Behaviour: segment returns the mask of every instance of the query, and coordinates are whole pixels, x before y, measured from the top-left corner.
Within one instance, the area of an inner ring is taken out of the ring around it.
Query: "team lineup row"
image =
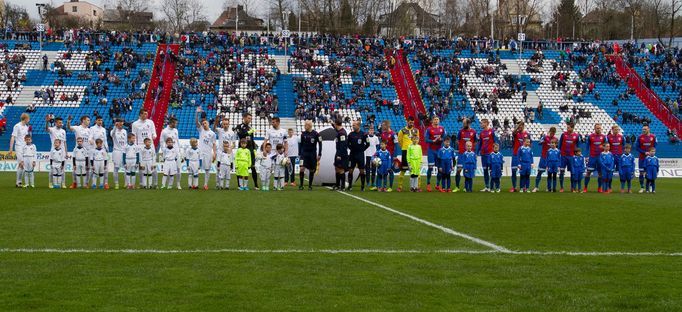
[[[204,189],[208,189],[211,166],[216,163],[218,188],[229,188],[230,174],[233,168],[238,178],[239,189],[248,189],[249,170],[256,188],[261,181],[263,190],[269,190],[270,179],[274,178],[274,188],[280,190],[287,184],[294,185],[293,164],[300,163],[299,188],[303,188],[304,172],[308,170],[308,187],[311,188],[321,155],[322,141],[310,122],[306,122],[304,131],[298,136],[292,131],[279,128],[279,118],[274,118],[260,149],[256,151],[250,115],[245,113],[242,124],[232,129],[227,118],[217,118],[212,128],[199,107],[196,112],[196,123],[200,138],[190,140],[190,147],[184,153],[180,150],[176,119],[171,118],[161,133],[160,159],[163,163],[161,187],[171,187],[174,179],[179,189],[181,161],[187,165],[189,188],[197,188],[199,171],[205,171]],[[359,121],[354,122],[350,133],[345,130],[340,122],[334,123],[336,148],[334,163],[336,175],[335,189],[352,189],[354,169],[358,169],[362,191],[368,182],[372,189],[391,192],[394,176],[400,174],[397,191],[402,191],[404,173],[410,171],[410,189],[418,193],[422,154],[418,131],[412,118],[408,118],[406,126],[396,133],[385,120],[375,136],[373,126],[367,126],[367,133],[363,132]],[[586,192],[593,172],[597,172],[599,179],[598,191],[610,192],[614,172],[620,175],[621,191],[631,192],[631,180],[635,173],[634,158],[616,126],[608,135],[602,134],[601,125],[596,124],[586,143],[588,158],[583,158],[579,145],[579,135],[573,131],[573,125],[568,124],[565,132],[556,139],[556,129],[552,128],[541,139],[542,152],[533,192],[537,191],[544,171],[548,173],[547,191],[557,191],[557,173],[562,193],[566,169],[571,173],[571,191],[580,192],[583,176],[585,185],[582,191]],[[426,191],[432,191],[431,178],[436,170],[436,190],[443,192],[459,191],[461,175],[465,177],[464,191],[472,191],[478,156],[481,160],[486,191],[500,191],[500,181],[504,160],[500,153],[495,132],[486,120],[481,121],[482,129],[478,134],[466,119],[457,135],[449,135],[434,116],[424,136],[427,147]],[[46,121],[46,128],[52,140],[50,186],[63,187],[65,161],[70,158],[73,162],[73,187],[86,186],[100,178],[100,187],[108,189],[108,159],[107,133],[99,116],[91,128],[89,116],[80,117],[80,125],[72,126],[70,115],[65,128],[75,133],[77,145],[70,156],[66,151],[66,133],[61,117]],[[137,175],[141,176],[141,186],[146,188],[158,186],[158,175],[156,171],[157,151],[153,144],[157,134],[154,123],[147,119],[147,112],[142,108],[138,120],[132,124],[130,134],[123,127],[123,120],[117,120],[110,134],[113,144],[114,185],[118,188],[118,172],[125,171],[125,187],[133,189]],[[530,192],[530,172],[534,165],[530,137],[521,121],[513,131],[512,191]],[[17,186],[32,186],[36,151],[31,141],[28,115],[22,115],[21,121],[14,126],[10,146],[18,153]],[[658,160],[655,155],[656,139],[645,124],[635,146],[638,153],[641,192],[655,192],[655,182],[658,171]],[[455,189],[451,188],[450,177],[455,170]],[[517,190],[517,173],[520,177],[520,184]],[[369,174],[365,172],[366,163]]]

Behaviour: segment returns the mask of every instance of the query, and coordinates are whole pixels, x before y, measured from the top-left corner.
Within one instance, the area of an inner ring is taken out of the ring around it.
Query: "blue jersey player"
[[[574,193],[580,193],[581,187],[582,179],[585,173],[586,166],[585,159],[582,155],[582,149],[577,147],[574,151],[574,156],[571,157],[571,163],[569,168],[571,175],[571,191]]]
[[[491,192],[500,193],[500,180],[502,176],[502,172],[505,161],[504,162],[504,157],[499,151],[499,144],[495,143],[493,146],[494,152],[490,154],[490,167],[491,173],[490,171],[491,181]]]
[[[451,141],[450,138],[445,138],[443,144],[444,146],[438,150],[437,158],[439,159],[438,166],[438,174],[440,177],[440,183],[441,181],[440,190],[442,192],[451,192],[451,176],[453,169],[453,162],[455,158],[455,150],[450,145]]]
[[[632,193],[631,189],[632,179],[634,177],[635,167],[635,156],[630,153],[632,148],[630,144],[626,144],[624,148],[624,152],[621,156],[619,169],[619,175],[621,184],[621,188],[620,192],[624,194],[626,183],[627,185],[627,192]]]
[[[603,151],[600,156],[599,161],[599,165],[601,173],[602,180],[601,181],[601,188],[602,192],[607,193],[611,193],[611,181],[613,177],[613,173],[615,168],[615,162],[613,154],[610,151],[610,143],[603,143]]]

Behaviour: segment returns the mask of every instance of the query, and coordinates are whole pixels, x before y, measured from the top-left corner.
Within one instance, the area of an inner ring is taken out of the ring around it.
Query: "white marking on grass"
[[[494,254],[502,255],[559,256],[594,257],[611,257],[615,256],[636,257],[682,257],[682,252],[646,252],[596,251],[592,252],[572,251],[516,251],[478,250],[441,249],[435,250],[400,249],[186,249],[104,249],[80,249],[38,248],[2,248],[0,253],[36,253],[59,254],[458,254],[471,255]]]
[[[5,248],[0,250],[0,253],[56,253],[67,254],[71,253],[78,254],[208,254],[212,253],[257,254],[433,254],[437,253],[460,254],[488,254],[499,253],[498,251],[490,250],[429,250],[399,249],[187,249],[189,250],[177,249],[164,250],[162,249],[69,249],[47,248]]]
[[[437,229],[448,234],[466,239],[473,242],[490,248],[498,252],[505,253],[513,253],[513,251],[499,245],[478,238],[431,222],[406,213],[397,210],[375,202],[366,199],[346,192],[337,191],[337,193],[356,199],[371,205],[399,215],[420,223]]]

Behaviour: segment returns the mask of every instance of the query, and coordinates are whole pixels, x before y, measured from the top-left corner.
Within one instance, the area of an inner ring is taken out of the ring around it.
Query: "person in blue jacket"
[[[632,147],[629,143],[624,146],[624,152],[621,156],[619,170],[619,176],[621,184],[621,188],[620,192],[622,193],[626,192],[625,187],[627,183],[627,192],[632,193],[631,189],[632,181],[634,176],[635,168],[635,156],[631,154]]]
[[[648,155],[645,161],[646,173],[646,193],[656,193],[656,180],[658,175],[659,167],[659,159],[655,155],[656,150],[653,146],[649,151]]]
[[[500,146],[496,142],[494,145],[494,151],[491,155],[491,161],[490,159],[491,165],[490,173],[491,179],[491,192],[493,191],[500,194],[500,181],[502,176],[502,172],[505,161],[504,160],[504,156],[499,152]]]
[[[585,159],[582,155],[582,148],[576,148],[574,152],[574,156],[572,158],[571,166],[570,170],[571,174],[571,187],[573,193],[580,193],[582,188],[581,186],[583,177],[585,172]]]
[[[521,192],[528,192],[530,187],[530,177],[533,165],[534,158],[532,150],[530,146],[531,142],[529,138],[524,139],[524,146],[520,147],[517,154],[519,159],[519,163],[518,168],[521,179],[520,183]]]
[[[613,154],[610,151],[610,145],[608,142],[603,144],[603,152],[600,154],[599,163],[602,179],[601,191],[604,193],[611,193],[611,182],[613,177],[613,173],[615,169],[615,162]]]
[[[473,192],[473,180],[475,176],[477,163],[477,159],[476,154],[473,150],[473,146],[471,142],[466,142],[466,150],[464,154],[463,153],[464,163],[463,168],[464,172],[465,182],[465,192]]]
[[[375,153],[373,160],[378,159],[381,163],[377,167],[377,176],[376,185],[379,191],[386,192],[386,188],[389,175],[391,171],[391,153],[387,149],[387,144],[384,140],[380,144],[380,150]]]
[[[548,175],[547,182],[547,192],[557,192],[557,177],[561,160],[560,150],[557,147],[557,142],[559,142],[555,139],[550,142],[550,147],[547,152],[546,157],[546,170]]]
[[[437,154],[438,164],[438,175],[440,176],[441,188],[440,192],[451,192],[451,176],[452,170],[454,166],[453,161],[455,157],[455,150],[450,145],[452,140],[448,137],[446,137],[443,142],[443,146],[439,149]]]

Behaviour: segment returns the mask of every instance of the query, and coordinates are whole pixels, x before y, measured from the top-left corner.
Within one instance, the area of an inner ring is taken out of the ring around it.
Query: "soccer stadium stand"
[[[612,45],[580,44],[566,50],[525,50],[520,56],[516,51],[484,49],[475,42],[442,40],[430,42],[421,39],[388,41],[380,38],[313,36],[293,39],[292,44],[285,52],[281,38],[271,36],[220,34],[214,33],[183,35],[181,39],[152,34],[70,34],[66,41],[47,41],[42,52],[35,43],[10,40],[0,41],[5,56],[0,66],[0,76],[5,85],[0,95],[0,144],[7,146],[9,139],[6,128],[16,123],[23,112],[31,113],[35,141],[40,150],[49,150],[49,142],[42,123],[46,116],[102,116],[106,127],[111,128],[114,118],[124,118],[127,124],[135,120],[140,107],[148,108],[159,132],[170,115],[178,118],[181,139],[196,136],[194,116],[197,106],[201,106],[211,122],[218,115],[228,116],[233,126],[240,124],[244,112],[252,113],[256,137],[263,137],[273,116],[291,119],[299,132],[305,119],[313,119],[316,128],[325,126],[340,117],[348,127],[353,119],[361,118],[366,126],[389,120],[396,131],[404,126],[406,116],[417,117],[422,134],[430,116],[439,116],[448,133],[457,133],[465,117],[471,119],[473,128],[478,130],[480,119],[490,119],[507,149],[514,122],[525,121],[533,139],[537,140],[552,126],[565,130],[567,122],[577,123],[576,130],[583,135],[590,133],[595,123],[601,123],[607,131],[613,125],[619,126],[628,138],[638,135],[642,124],[649,124],[661,143],[676,142],[679,125],[682,78],[677,67],[680,51],[629,47],[614,53]],[[669,145],[662,153],[680,151],[676,145]],[[644,82],[634,86],[637,78]]]

